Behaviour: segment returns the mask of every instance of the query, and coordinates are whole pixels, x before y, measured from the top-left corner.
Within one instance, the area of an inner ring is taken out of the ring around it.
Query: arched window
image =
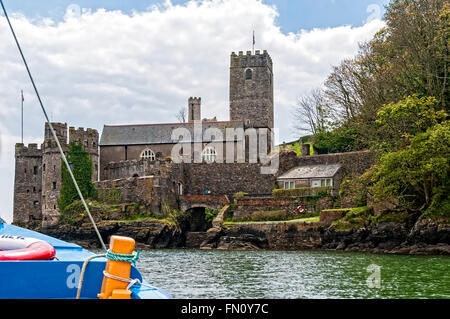
[[[207,147],[203,150],[202,155],[202,157],[205,162],[210,163],[215,162],[217,155],[216,150],[212,147]]]
[[[183,195],[183,186],[182,182],[178,182],[178,195]]]
[[[154,152],[150,149],[144,149],[146,150],[142,151],[141,155],[141,159],[146,160],[155,161],[155,156]]]
[[[245,76],[246,80],[252,80],[252,73],[253,73],[251,69],[247,69],[245,73]]]

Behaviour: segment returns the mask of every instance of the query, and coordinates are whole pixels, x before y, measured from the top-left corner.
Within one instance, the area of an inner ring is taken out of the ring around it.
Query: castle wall
[[[308,156],[297,156],[294,151],[282,151],[280,154],[280,166],[276,176],[279,176],[292,169],[299,166],[314,165],[322,165],[335,164],[339,163],[342,167],[335,179],[336,187],[346,178],[359,176],[362,174],[374,164],[377,155],[377,151],[364,151],[341,153],[328,154]]]
[[[99,171],[99,135],[97,131],[89,128],[85,130],[82,128],[75,129],[74,127],[69,127],[69,143],[74,142],[81,144],[84,148],[89,154],[91,158],[93,165],[93,171],[92,180],[97,182]]]
[[[205,194],[206,191],[209,191],[211,195],[232,195],[238,192],[244,192],[252,194],[270,194],[275,187],[275,179],[273,175],[263,175],[260,170],[261,166],[259,164],[243,163],[228,164],[224,163],[213,163],[209,164],[184,164],[185,168],[186,183],[186,194]]]
[[[22,144],[16,144],[16,160],[14,194],[14,222],[24,222],[34,219],[42,219],[42,225],[45,227],[57,223],[59,214],[58,201],[62,184],[61,167],[62,169],[62,158],[60,154],[56,143],[50,130],[49,124],[45,122],[44,138],[44,142],[39,150],[36,144],[31,144],[27,147]],[[90,129],[84,130],[83,128],[77,129],[71,127],[69,134],[69,141],[80,141],[92,158],[94,171],[92,179],[97,181],[98,169],[98,134],[96,130]],[[52,123],[54,130],[64,152],[67,152],[68,146],[68,132],[66,123]]]
[[[13,209],[13,220],[19,222],[27,222],[34,219],[41,219],[42,217],[41,201],[42,189],[42,151],[37,144],[29,144],[27,147],[22,144],[16,144],[15,149],[15,154],[16,158],[15,167],[14,200]]]
[[[46,139],[44,142],[43,158],[42,191],[42,223],[43,227],[51,226],[57,223],[59,214],[59,210],[57,202],[60,196],[60,192],[62,185],[62,158],[55,141],[51,139]],[[67,153],[67,141],[61,145],[63,152]]]
[[[132,177],[134,175],[141,177],[146,175],[147,161],[141,161],[140,158],[142,151],[146,149],[150,149],[155,153],[156,159],[161,160],[170,157],[175,144],[154,144],[150,145],[139,145],[117,146],[102,146],[100,149],[100,180],[116,179]],[[223,161],[226,162],[227,158],[227,143],[218,143],[213,145],[216,149],[219,156],[220,152],[220,148],[223,155]],[[234,160],[237,161],[238,157],[238,142],[232,142]],[[197,151],[191,143],[191,161],[194,162],[194,153]],[[201,153],[208,144],[203,142],[198,158],[201,158]],[[128,162],[132,162],[129,166],[119,162]]]

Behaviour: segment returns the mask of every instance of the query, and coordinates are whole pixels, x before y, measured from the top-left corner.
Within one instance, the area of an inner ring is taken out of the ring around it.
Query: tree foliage
[[[72,171],[82,194],[86,198],[97,198],[98,193],[92,181],[93,169],[92,161],[88,152],[84,149],[82,145],[71,142],[69,145],[68,151],[66,155],[68,162],[73,166]],[[70,204],[79,199],[79,197],[66,165],[62,162],[62,187],[60,193],[60,197],[58,200],[58,207],[62,212]]]
[[[358,133],[355,144],[365,149],[377,147],[379,143],[385,136],[375,121],[382,106],[387,104],[396,103],[408,96],[427,97],[435,97],[434,110],[449,112],[449,101],[450,95],[448,70],[450,59],[450,4],[444,0],[393,0],[387,7],[385,18],[386,26],[373,37],[369,42],[362,44],[356,58],[343,60],[339,65],[335,67],[325,83],[324,94],[327,108],[326,112],[337,125],[350,127]]]
[[[412,95],[414,96],[409,96],[396,103],[390,103],[383,106],[378,113],[376,122],[379,126],[379,134],[380,140],[377,148],[397,149],[409,145],[410,138],[425,131],[429,128],[441,122],[447,118],[446,112],[442,110],[438,111],[434,108],[438,102],[435,97],[425,97],[419,98],[417,94]]]
[[[446,0],[390,0],[384,19],[387,25],[369,41],[361,45],[358,53],[354,58],[344,60],[334,68],[324,84],[323,96],[325,112],[333,125],[313,135],[314,146],[321,153],[373,149],[382,150],[381,155],[374,166],[355,182],[349,182],[347,188],[355,191],[356,199],[364,201],[368,194],[379,200],[389,199],[405,208],[433,211],[438,211],[450,207],[449,190],[450,131],[448,117],[450,110],[449,68],[450,56],[450,2]]]
[[[377,200],[381,200],[386,197],[395,197],[404,205],[408,206],[413,209],[422,209],[429,208],[432,204],[436,205],[442,200],[448,199],[448,195],[450,191],[450,121],[446,121],[429,128],[425,133],[421,133],[412,138],[410,145],[404,149],[394,152],[390,152],[383,155],[380,159],[373,173],[371,191]]]

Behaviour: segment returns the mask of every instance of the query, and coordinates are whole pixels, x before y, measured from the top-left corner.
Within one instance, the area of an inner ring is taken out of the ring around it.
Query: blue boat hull
[[[75,244],[66,242],[43,234],[12,225],[5,224],[0,222],[0,235],[4,234],[27,237],[37,238],[48,242],[55,247],[57,259],[45,261],[0,261],[0,299],[71,299],[76,298],[79,280],[83,263],[89,257],[95,254]],[[96,299],[101,288],[106,262],[106,258],[97,258],[90,261],[85,272],[80,298],[85,299]],[[172,297],[166,291],[152,286],[143,279],[138,269],[132,265],[130,278],[141,280],[142,284],[131,287],[133,299],[167,299]]]

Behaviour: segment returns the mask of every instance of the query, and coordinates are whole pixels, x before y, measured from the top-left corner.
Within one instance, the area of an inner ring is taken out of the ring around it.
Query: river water
[[[246,298],[253,299],[263,298],[278,299],[311,298],[319,299],[330,298],[450,298],[450,257],[432,256],[410,256],[314,251],[230,251],[178,250],[143,250],[137,265],[146,280],[158,287],[165,289],[175,298],[203,298],[212,299],[229,298],[233,299]]]

